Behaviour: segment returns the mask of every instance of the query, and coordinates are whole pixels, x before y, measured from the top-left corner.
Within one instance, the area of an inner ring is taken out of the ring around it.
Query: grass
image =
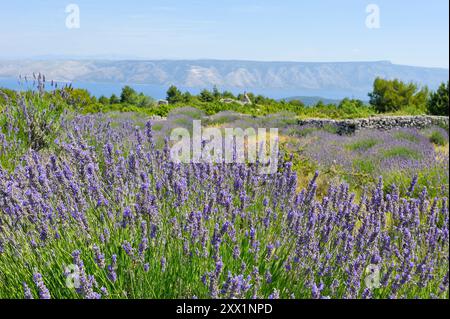
[[[356,171],[366,174],[372,174],[374,173],[376,168],[374,162],[369,160],[359,159],[355,159],[353,162],[353,166]]]

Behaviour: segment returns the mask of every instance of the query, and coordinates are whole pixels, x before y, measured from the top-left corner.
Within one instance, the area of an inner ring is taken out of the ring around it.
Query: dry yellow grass
[[[435,146],[436,154],[436,159],[439,161],[444,161],[448,159],[449,155],[449,143],[445,144],[447,145],[441,146]]]

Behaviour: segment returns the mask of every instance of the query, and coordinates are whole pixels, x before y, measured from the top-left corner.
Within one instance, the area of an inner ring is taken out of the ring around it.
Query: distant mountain
[[[396,78],[406,81],[413,81],[420,85],[427,85],[431,88],[436,88],[440,82],[449,80],[449,69],[417,67],[400,65],[396,65],[386,61],[372,62],[339,62],[321,63],[287,62],[226,61],[218,60],[124,60],[120,61],[106,60],[24,60],[14,61],[0,61],[0,77],[9,78],[14,78],[20,75],[30,75],[34,72],[44,73],[48,79],[59,81],[107,83],[124,83],[131,84],[168,86],[172,84],[185,88],[211,88],[214,84],[220,89],[245,90],[274,97],[299,96],[322,96],[333,99],[340,99],[344,97],[367,99],[367,93],[371,90],[374,79],[378,76],[390,79]]]

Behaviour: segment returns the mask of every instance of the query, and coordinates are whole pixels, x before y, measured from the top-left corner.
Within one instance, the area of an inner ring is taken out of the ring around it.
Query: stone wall
[[[361,129],[375,129],[386,130],[405,127],[423,128],[435,125],[443,127],[448,127],[449,123],[449,117],[445,116],[380,116],[378,117],[373,117],[357,119],[338,120],[324,119],[311,119],[299,120],[298,124],[302,126],[306,125],[320,128],[326,126],[331,126],[336,128],[339,134],[350,134]]]

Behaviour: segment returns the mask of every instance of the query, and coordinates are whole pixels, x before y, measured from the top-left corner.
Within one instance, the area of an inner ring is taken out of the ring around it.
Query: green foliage
[[[428,113],[434,115],[449,116],[449,81],[446,83],[442,83],[436,92],[432,92],[428,101],[427,106]]]
[[[187,92],[181,92],[177,87],[172,85],[167,92],[167,99],[169,105],[163,104],[157,105],[154,99],[136,91],[129,86],[125,86],[122,90],[120,98],[113,94],[108,98],[101,96],[98,100],[86,90],[80,89],[73,89],[67,90],[65,100],[69,107],[84,113],[90,113],[116,111],[123,112],[137,112],[149,115],[167,116],[171,110],[189,105],[203,111],[209,116],[224,111],[228,111],[255,116],[262,116],[284,112],[288,112],[299,118],[320,118],[341,119],[364,118],[374,115],[380,110],[373,106],[364,104],[361,100],[344,98],[338,105],[332,104],[326,104],[321,101],[310,107],[306,106],[299,100],[277,100],[260,95],[256,95],[250,92],[246,94],[253,104],[243,104],[238,101],[244,99],[244,94],[235,95],[228,91],[220,92],[215,86],[212,91],[204,89],[197,96]],[[414,94],[413,98],[406,98],[411,104],[404,102],[398,103],[394,100],[390,101],[396,105],[408,104],[401,108],[394,107],[390,109],[402,114],[420,114],[424,112],[416,106],[421,103],[425,90]],[[407,86],[398,81],[393,80],[394,85],[408,87],[410,91],[404,89],[406,95],[415,90],[415,86],[411,84]],[[388,82],[377,78],[377,92],[381,91],[380,87]],[[222,99],[233,99],[237,102],[222,102]],[[329,126],[328,130],[335,133],[335,129]],[[1,96],[0,98],[0,110],[1,108]]]
[[[65,99],[66,103],[72,108],[76,110],[81,110],[88,106],[97,102],[95,97],[91,96],[88,90],[82,89],[75,89],[71,88],[73,89],[64,89]]]
[[[322,130],[323,130],[331,134],[338,134],[338,130],[337,126],[329,124],[325,124],[324,126],[323,124]]]
[[[439,146],[443,146],[447,144],[447,141],[445,137],[438,131],[433,131],[430,136],[430,141],[434,144]]]
[[[337,108],[342,112],[346,114],[353,114],[358,115],[362,112],[360,111],[366,107],[366,105],[361,100],[344,98],[340,103]]]
[[[120,103],[120,99],[114,94],[112,94],[109,100],[109,104],[116,104]]]
[[[412,106],[418,110],[425,111],[428,94],[428,88],[423,88],[418,91],[418,87],[413,83],[405,83],[397,79],[391,80],[387,80],[380,78],[376,78],[373,85],[373,91],[369,94],[370,100],[370,104],[374,107],[377,112],[385,113],[386,112],[396,112]]]
[[[139,108],[147,108],[152,106],[155,102],[153,99],[145,95],[141,92],[142,93],[137,93],[134,89],[129,86],[125,86],[122,90],[120,98],[120,104],[135,106]],[[116,103],[112,103],[113,98],[111,97],[110,101],[111,105]]]
[[[234,99],[236,98],[232,92],[228,91],[224,91],[222,94],[222,97],[225,98],[229,98]]]
[[[193,97],[191,93],[187,91],[182,94],[182,102],[185,103],[190,103],[192,101]]]
[[[213,102],[215,99],[213,94],[209,91],[205,89],[201,91],[199,96],[199,100],[203,102]]]
[[[116,111],[125,112],[134,111],[149,115],[167,116],[171,110],[189,105],[203,111],[209,116],[224,111],[229,111],[256,116],[263,116],[269,114],[276,114],[280,112],[288,112],[300,117],[311,117],[339,119],[344,118],[361,118],[375,114],[374,110],[358,100],[346,99],[339,105],[318,103],[314,106],[306,107],[300,100],[280,101],[260,95],[256,96],[252,93],[246,93],[253,103],[244,105],[238,102],[244,98],[244,94],[240,94],[236,97],[229,91],[220,92],[215,86],[212,91],[204,89],[197,96],[187,92],[181,92],[177,87],[172,85],[167,92],[167,99],[169,105],[162,104],[158,105],[152,98],[137,92],[128,85],[123,88],[120,98],[112,94],[109,100],[102,95],[98,100],[89,94],[87,90],[73,89],[68,93],[68,104],[75,108],[83,113],[90,113]],[[220,101],[227,98],[236,100],[236,103],[226,103]]]
[[[393,134],[396,139],[408,140],[409,141],[414,142],[418,142],[418,137],[414,135],[404,131],[398,131]]]
[[[110,99],[109,99],[106,97],[102,95],[98,100],[98,102],[104,105],[110,104]]]
[[[372,175],[375,171],[376,168],[374,162],[372,161],[367,160],[363,159],[355,159],[353,162],[354,169],[359,172],[366,174]]]
[[[24,142],[27,148],[38,150],[45,148],[52,142],[59,128],[59,119],[63,110],[62,104],[58,103],[56,105],[54,99],[48,98],[42,98],[40,94],[26,93],[18,99],[18,104],[12,104],[6,107],[6,111],[2,113],[0,122],[1,122],[6,134],[6,128],[12,126],[15,133],[15,138],[19,139]]]
[[[83,108],[81,111],[81,113],[85,114],[90,113],[96,113],[103,112],[109,109],[110,108],[110,104],[104,105],[106,104],[98,103],[91,103]]]
[[[386,158],[400,157],[405,158],[415,159],[419,159],[421,156],[418,152],[407,147],[399,146],[387,150],[383,152],[383,156]]]
[[[361,140],[358,141],[353,143],[346,146],[347,149],[354,151],[366,151],[371,148],[377,144],[378,144],[378,140],[377,140],[373,138],[370,138]]]
[[[136,105],[141,108],[146,108],[151,107],[155,104],[155,100],[152,98],[143,94],[144,93],[140,93],[137,98],[138,100]]]
[[[444,167],[433,165],[434,166],[427,167],[417,172],[418,180],[415,189],[415,195],[418,195],[426,186],[427,193],[432,197],[440,196],[444,197],[448,197],[449,187],[448,174],[445,173],[446,169]],[[399,188],[400,194],[402,196],[406,196],[411,183],[411,172],[403,170],[396,170],[383,174],[383,179],[386,186],[395,185]]]
[[[173,86],[170,86],[167,92],[167,98],[166,96],[167,101],[171,104],[175,104],[178,103],[183,102],[183,96],[181,92],[176,86],[172,85]]]
[[[222,96],[222,95],[216,86],[214,86],[212,94],[214,100],[219,100]]]
[[[343,119],[364,118],[376,114],[373,108],[364,104],[358,100],[348,100],[341,102],[340,107],[333,104],[325,104],[320,101],[315,105],[310,107],[299,108],[297,112],[301,117],[308,118],[312,117],[317,118]]]
[[[39,151],[51,147],[58,134],[60,127],[60,118],[64,110],[71,108],[69,103],[73,103],[74,96],[69,94],[70,89],[64,90],[56,90],[49,92],[44,91],[42,79],[39,75],[38,82],[38,90],[34,91],[17,92],[13,95],[0,91],[4,107],[0,114],[0,139],[3,143],[0,146],[0,166],[9,169],[13,169],[21,157],[29,150]],[[76,95],[84,91],[76,91]]]
[[[303,109],[305,106],[303,102],[299,100],[294,100],[296,99],[289,101],[288,103],[291,105],[296,107],[300,109]],[[258,95],[257,98],[257,102],[256,102],[257,104],[262,103],[260,100],[260,95]]]
[[[137,104],[137,93],[134,89],[129,86],[125,86],[122,90],[120,98],[120,102],[126,104]]]
[[[13,90],[4,88],[0,88],[0,111],[2,110],[8,101],[13,100],[14,100],[16,96],[16,92]]]

